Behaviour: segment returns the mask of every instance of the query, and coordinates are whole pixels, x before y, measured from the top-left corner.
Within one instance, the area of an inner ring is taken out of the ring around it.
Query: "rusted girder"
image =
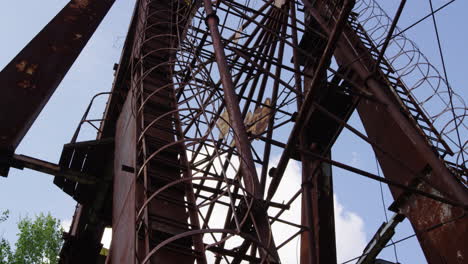
[[[318,160],[303,152],[301,155],[302,159],[302,213],[301,222],[308,227],[308,231],[301,234],[301,256],[300,263],[304,264],[323,263],[336,263],[336,251],[335,230],[333,204],[333,188],[331,170],[331,166]],[[307,140],[301,140],[302,143]]]
[[[49,23],[0,73],[0,85],[2,92],[0,99],[0,151],[12,154],[64,77],[111,7],[115,0],[71,0]]]
[[[15,168],[22,169],[26,168],[37,171],[47,174],[53,175],[57,177],[63,177],[74,182],[82,184],[89,184],[87,185],[97,184],[99,180],[92,176],[78,171],[74,171],[67,168],[61,168],[59,165],[49,162],[31,157],[23,155],[13,155],[13,164]]]
[[[468,193],[466,189],[450,172],[419,131],[416,125],[401,111],[402,107],[393,93],[381,70],[372,72],[376,62],[355,32],[351,27],[346,27],[338,48],[335,52],[335,56],[339,65],[347,65],[360,80],[356,83],[366,83],[362,87],[372,93],[380,103],[366,99],[361,101],[357,108],[368,137],[393,157],[397,157],[405,163],[402,165],[382,153],[380,149],[373,147],[386,179],[401,183],[405,186],[414,186],[412,189],[454,201],[462,207],[456,207],[442,201],[438,201],[406,192],[392,186],[390,188],[393,196],[397,203],[395,207],[399,213],[405,215],[412,223],[428,262],[432,264],[439,263],[462,263],[468,253],[463,245],[467,245],[467,238],[464,231],[468,229],[468,221],[459,217],[466,213],[465,208],[468,203]],[[330,32],[331,28],[322,14],[313,8],[307,9],[326,32]],[[434,226],[440,226],[436,229],[426,230]],[[414,177],[414,172],[418,172],[419,177]],[[321,2],[326,5],[326,1]]]

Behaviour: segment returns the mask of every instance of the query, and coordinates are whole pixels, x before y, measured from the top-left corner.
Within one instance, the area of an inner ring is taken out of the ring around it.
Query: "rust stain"
[[[36,64],[29,64],[28,61],[24,60],[22,60],[14,66],[16,67],[16,68],[18,72],[24,72],[29,75],[33,75],[36,71],[38,67],[38,65]]]
[[[33,64],[29,65],[26,69],[26,73],[30,75],[33,75],[36,71],[38,67],[38,65],[36,64]]]
[[[26,60],[24,60],[20,61],[20,62],[16,64],[17,71],[20,72],[24,72],[25,69],[28,63]]]

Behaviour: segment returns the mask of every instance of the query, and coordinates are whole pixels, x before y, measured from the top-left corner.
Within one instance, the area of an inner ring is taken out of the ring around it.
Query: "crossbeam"
[[[0,115],[0,154],[11,157],[17,147],[44,107],[103,19],[113,4],[115,0],[91,0],[85,1],[71,0],[46,26],[32,41],[28,43],[18,55],[0,72],[0,87],[2,91],[0,98],[0,113],[9,113]],[[3,164],[0,170],[1,176],[8,176],[8,165]]]

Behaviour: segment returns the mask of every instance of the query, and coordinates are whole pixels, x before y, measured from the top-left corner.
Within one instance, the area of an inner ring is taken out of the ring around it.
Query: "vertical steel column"
[[[335,231],[334,220],[334,207],[331,168],[329,164],[323,163],[305,152],[301,152],[302,174],[302,224],[310,229],[301,235],[301,264],[324,263],[332,264],[337,262],[336,253]],[[315,102],[323,102],[329,93],[329,89],[326,71],[317,75],[318,60],[320,59],[320,55],[325,53],[327,38],[318,36],[309,37],[314,40],[313,54],[317,54],[316,60],[311,58],[305,62],[305,64],[303,72],[309,75],[304,77],[304,90],[308,95],[309,98],[313,97]],[[326,139],[318,140],[311,131],[327,129],[326,124],[320,123],[316,118],[312,118],[303,124],[299,137],[299,146],[312,152],[328,156],[323,148],[328,142],[323,141]],[[317,81],[315,86],[312,86],[312,74]],[[332,59],[328,59],[324,65],[328,68]],[[316,25],[316,23],[310,23],[314,26],[314,30],[321,31]]]
[[[302,188],[303,192],[302,203],[302,220],[303,224],[311,228],[306,234],[303,233],[301,237],[301,264],[322,263],[332,264],[336,262],[336,245],[335,236],[334,213],[333,187],[331,165],[320,161],[304,152],[301,154],[303,179]]]
[[[309,228],[306,233],[302,233],[301,238],[301,247],[300,264],[318,264],[317,252],[318,246],[316,237],[317,237],[316,233],[314,217],[317,217],[314,214],[312,199],[313,199],[312,192],[312,179],[308,179],[313,177],[317,170],[317,166],[320,165],[319,161],[315,161],[315,162],[305,155],[303,154],[301,155],[302,165],[302,190],[301,213],[301,222]]]

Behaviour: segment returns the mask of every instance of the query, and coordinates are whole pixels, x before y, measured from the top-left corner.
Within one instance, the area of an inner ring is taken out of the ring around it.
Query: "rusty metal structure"
[[[59,165],[16,154],[15,149],[113,4],[114,0],[72,0],[0,73],[2,92],[0,99],[0,172],[6,177],[10,168],[30,168],[54,175],[54,183],[78,202],[71,228],[66,234],[59,263],[280,263],[286,246],[300,237],[300,264],[337,263],[333,203],[332,167],[337,167],[388,185],[394,198],[391,208],[396,215],[379,230],[363,253],[358,253],[357,263],[387,263],[376,258],[393,234],[396,225],[405,218],[411,222],[428,263],[465,263],[468,258],[467,183],[467,108],[442,76],[397,25],[406,1],[402,0],[395,17],[388,16],[374,0],[259,0],[255,1],[209,0],[137,0],[120,61],[115,68],[115,80],[110,92],[97,95],[109,97],[102,120],[89,120],[87,109],[71,142],[64,145]],[[349,130],[373,148],[384,177],[333,160],[331,148],[343,129]],[[108,257],[100,256],[102,231],[112,226],[113,238]],[[82,124],[92,124],[98,130],[96,140],[76,141]],[[361,133],[346,122],[356,110],[367,133]],[[286,168],[292,160],[300,162],[301,175],[285,175]],[[300,208],[300,215],[286,216],[293,207]],[[295,176],[300,185],[284,187]],[[277,163],[272,161],[273,153],[281,155]]]

